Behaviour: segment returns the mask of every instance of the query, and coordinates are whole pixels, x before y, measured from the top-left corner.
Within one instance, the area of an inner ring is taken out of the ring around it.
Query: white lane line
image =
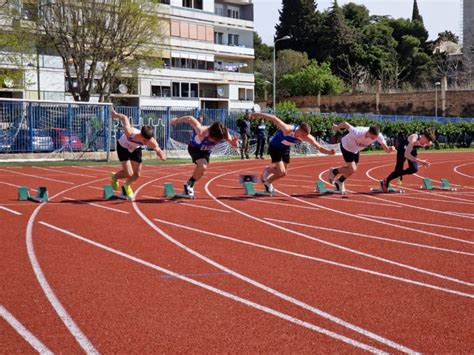
[[[474,205],[474,201],[464,199],[464,201],[455,201],[438,199],[430,198],[425,198],[417,196],[415,196],[411,194],[408,195],[404,194],[393,194],[389,196],[391,197],[395,197],[408,198],[419,200],[431,201],[440,202],[446,203],[457,204]]]
[[[220,234],[210,232],[195,228],[174,223],[159,219],[153,219],[160,223],[192,231],[222,239],[262,249],[280,253],[318,262],[325,264],[369,274],[401,282],[428,288],[464,297],[473,298],[474,300],[474,294],[466,293],[446,288],[441,287],[426,283],[392,275],[372,270],[354,266],[329,260],[289,251],[289,250],[277,248],[234,238]]]
[[[70,185],[74,185],[74,183],[61,180],[53,179],[41,176],[30,174],[23,173],[11,170],[0,169],[0,171],[5,171],[11,173],[12,173],[23,176],[32,177],[43,180],[45,180],[57,182]]]
[[[473,179],[474,179],[474,176],[469,175],[461,172],[457,170],[460,168],[468,165],[474,164],[473,162],[470,162],[468,163],[456,166],[453,170],[454,170],[454,172],[465,177],[467,177]]]
[[[345,321],[319,309],[292,297],[267,286],[257,281],[232,270],[217,262],[203,255],[181,243],[170,236],[149,219],[138,207],[135,201],[131,202],[138,215],[153,229],[159,234],[169,241],[190,254],[219,269],[230,274],[235,277],[268,293],[300,307],[320,316],[330,320],[338,324],[398,350],[409,353],[415,352],[413,350],[355,325]],[[216,201],[218,200],[208,191],[208,184],[219,177],[231,174],[232,173],[226,173],[214,177],[207,183],[205,188],[207,193]],[[151,182],[149,182],[139,187],[137,194],[144,187]],[[218,203],[234,211],[234,209],[219,201]]]
[[[230,213],[229,211],[225,210],[218,209],[204,206],[197,205],[179,201],[173,201],[172,203],[176,204],[177,205],[181,205],[198,208],[209,210],[217,212],[226,213]],[[154,196],[156,197],[151,196],[143,195],[144,198],[152,199],[155,200],[159,198],[159,197]]]
[[[65,200],[77,202],[81,204],[85,204],[100,208],[124,214],[129,214],[129,212],[114,208],[97,204],[95,203],[89,202],[82,200],[81,200],[65,197],[62,198],[65,199]]]
[[[250,307],[295,324],[325,335],[334,339],[338,340],[355,347],[374,353],[380,353],[380,350],[344,336],[293,317],[289,315],[246,299],[196,280],[174,272],[159,266],[107,246],[83,237],[71,232],[44,222],[39,222],[44,226],[81,241],[119,256],[139,264],[181,280],[219,295]],[[412,352],[413,350],[406,348]]]
[[[0,209],[4,210],[10,213],[17,215],[22,215],[22,213],[16,211],[3,206],[0,206]]]
[[[459,230],[466,231],[474,231],[473,229],[463,228],[459,227],[455,227],[437,224],[433,224],[431,223],[414,221],[410,220],[393,218],[387,217],[370,215],[362,214],[357,214],[360,216],[364,216],[364,217],[380,219],[387,220],[391,220],[401,222],[416,224],[430,226],[438,227],[443,228]]]
[[[380,257],[336,244],[320,240],[320,243],[328,245],[354,254],[359,255],[385,263],[393,265],[427,275],[457,283],[469,286],[474,286],[474,283],[470,283],[466,281],[436,273],[392,260]],[[221,176],[217,176],[209,180],[205,186],[205,189],[208,195],[215,201],[225,207],[239,214],[281,230],[306,238],[311,237],[307,235],[284,227],[251,215],[228,205],[215,197],[209,190],[209,185],[216,179]],[[325,210],[348,216],[382,224],[391,225],[425,234],[425,231],[421,232],[418,230],[381,221],[373,220],[368,218],[355,215],[338,210],[332,209],[322,205],[312,203],[289,195],[280,191],[279,191],[282,195],[312,206],[318,207]],[[463,241],[464,243],[473,244],[472,242],[467,241]]]
[[[82,174],[69,172],[60,170],[59,169],[55,169],[39,167],[34,166],[33,168],[45,171],[52,171],[56,173],[59,173],[69,175],[84,177],[88,177],[93,178],[97,176],[95,176]]]
[[[18,334],[22,336],[24,340],[30,344],[39,354],[44,354],[51,355],[54,353],[37,338],[25,327],[2,305],[0,305],[0,316],[4,318],[6,322],[10,324],[10,325]]]
[[[259,199],[248,199],[248,201],[260,203],[265,203],[270,204],[283,206],[291,208],[309,209],[312,210],[320,210],[320,209],[315,207],[301,206],[290,204],[276,202]]]
[[[235,186],[221,185],[217,185],[215,186],[220,187],[228,189],[239,189],[243,190],[243,187],[241,186]]]
[[[341,230],[342,229],[336,229],[317,226],[313,225],[294,222],[277,219],[269,218],[263,218],[266,220],[278,223],[285,224],[294,225],[314,229],[322,230],[356,236],[364,238],[380,240],[392,243],[408,245],[412,246],[440,251],[471,256],[474,256],[474,253],[472,253],[450,249],[431,246],[430,245],[414,243],[405,241],[397,240],[360,233]],[[317,241],[320,240],[316,238],[311,238]]]

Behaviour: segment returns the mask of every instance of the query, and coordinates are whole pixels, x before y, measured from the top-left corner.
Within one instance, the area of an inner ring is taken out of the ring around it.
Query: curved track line
[[[392,275],[383,273],[376,271],[337,262],[294,252],[285,249],[281,249],[265,245],[238,239],[211,232],[205,231],[191,227],[182,225],[159,219],[153,219],[160,223],[195,232],[225,240],[258,248],[296,257],[334,266],[369,274],[406,283],[428,288],[468,298],[474,298],[474,294],[470,294],[425,283]]]
[[[418,268],[405,264],[363,252],[319,239],[310,236],[284,227],[253,216],[230,206],[217,199],[209,190],[208,185],[219,177],[231,174],[231,173],[222,174],[211,179],[206,185],[206,190],[209,196],[215,201],[223,206],[249,218],[255,220],[273,227],[307,239],[316,240],[320,243],[358,255],[362,256],[382,262],[397,266],[431,276],[456,283],[468,286],[474,286],[474,283],[469,282]],[[278,192],[282,195],[309,205],[317,207],[327,211],[335,212],[336,213],[377,223],[400,227],[400,228],[412,230],[411,228],[399,226],[389,223],[381,221],[375,221],[371,219],[337,210],[307,201],[301,199],[290,195],[278,190]]]
[[[469,175],[458,171],[458,168],[473,164],[474,164],[473,162],[469,162],[471,163],[467,163],[465,164],[459,165],[453,168],[453,171],[458,174],[462,176],[467,177],[473,179],[474,179],[474,176]]]
[[[397,343],[345,321],[319,309],[269,287],[259,282],[249,278],[228,268],[201,254],[176,240],[157,226],[139,209],[133,200],[132,205],[137,213],[149,226],[166,239],[180,248],[211,265],[241,280],[250,284],[275,296],[309,311],[342,326],[388,346],[402,352],[411,353],[416,351]],[[137,195],[141,189],[153,182],[151,181],[141,186],[137,191]],[[220,175],[229,175],[235,172],[233,172],[222,174]],[[209,192],[207,188],[208,182],[205,189],[209,195]],[[216,198],[211,195],[210,196],[215,200]],[[236,171],[242,171],[243,169]],[[212,180],[216,178],[215,176]]]

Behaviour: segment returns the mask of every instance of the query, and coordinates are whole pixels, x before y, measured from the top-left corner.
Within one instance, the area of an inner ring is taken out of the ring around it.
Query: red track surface
[[[197,185],[197,200],[173,202],[161,198],[164,181],[185,181],[193,166],[144,167],[144,176],[136,187],[137,202],[102,201],[100,189],[115,167],[0,168],[1,274],[0,303],[47,349],[56,352],[80,352],[84,349],[93,352],[264,352],[360,352],[365,351],[474,353],[474,284],[474,153],[429,154],[433,166],[419,173],[436,180],[445,177],[458,186],[458,192],[420,191],[421,179],[413,175],[404,179],[405,195],[368,194],[369,188],[392,170],[394,155],[363,156],[359,171],[346,184],[354,193],[347,198],[314,195],[313,186],[321,172],[340,163],[341,157],[293,159],[288,177],[275,184],[279,192],[276,198],[245,198],[237,181],[241,171],[259,173],[266,163],[256,161],[213,163],[204,180]],[[6,353],[35,351],[22,335],[5,320],[0,322],[0,351]],[[47,186],[53,198],[45,205],[17,201],[15,185]]]

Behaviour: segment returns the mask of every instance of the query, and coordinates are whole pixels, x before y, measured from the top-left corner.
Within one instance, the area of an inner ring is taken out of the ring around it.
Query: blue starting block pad
[[[383,185],[382,187],[383,181],[380,181],[380,187],[374,188],[370,188],[371,192],[378,193],[405,193],[405,191],[404,189],[394,188],[390,182],[387,190],[389,191],[385,192],[383,190]]]
[[[103,188],[103,198],[106,200],[121,199],[126,200],[130,200],[130,198],[125,194],[124,187],[122,187],[122,194],[116,194],[113,189],[111,185],[105,185]]]
[[[275,196],[275,192],[270,193],[265,191],[257,191],[256,192],[255,187],[253,182],[245,182],[244,185],[245,194],[249,196],[268,196],[273,197]]]
[[[176,193],[174,187],[172,183],[165,183],[164,186],[164,197],[169,198],[179,198],[194,199],[194,196],[191,196],[185,193],[182,194]],[[186,191],[186,184],[184,184],[184,191]]]
[[[239,176],[239,183],[243,185],[244,184],[247,182],[250,182],[254,184],[258,182],[258,178],[257,175],[251,174],[243,174]]]
[[[18,200],[23,201],[31,201],[35,202],[40,203],[48,202],[49,196],[48,197],[48,192],[46,187],[39,187],[37,188],[37,192],[35,196],[30,196],[29,189],[28,187],[19,187],[18,190]]]
[[[423,180],[423,184],[420,189],[427,190],[436,190],[453,191],[457,191],[457,188],[452,187],[450,184],[449,180],[446,178],[444,178],[440,180],[441,184],[440,186],[434,186],[430,178],[424,178]]]
[[[319,181],[317,182],[316,183],[316,190],[315,192],[322,194],[335,194],[344,195],[345,197],[346,193],[334,189],[330,189],[326,188],[325,182]]]

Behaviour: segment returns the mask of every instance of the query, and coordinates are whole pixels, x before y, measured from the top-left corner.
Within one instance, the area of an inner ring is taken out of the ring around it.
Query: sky
[[[430,39],[436,39],[438,33],[448,29],[461,37],[461,0],[417,0],[419,9],[424,21],[425,26],[428,30]],[[272,45],[273,39],[275,32],[275,26],[279,21],[279,15],[278,11],[281,7],[282,0],[254,0],[255,24],[256,30],[266,44]],[[338,0],[339,5],[343,5],[349,2],[365,5],[369,10],[371,15],[389,15],[395,18],[411,18],[413,5],[413,0]],[[333,0],[316,0],[318,6],[318,10],[322,11],[331,6]]]

